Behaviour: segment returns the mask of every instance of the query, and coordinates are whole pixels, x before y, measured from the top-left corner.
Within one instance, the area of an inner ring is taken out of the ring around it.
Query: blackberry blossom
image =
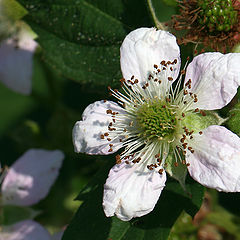
[[[122,149],[121,153],[116,155],[116,165],[111,169],[104,188],[103,206],[106,216],[111,216],[115,215],[122,220],[127,221],[134,217],[140,217],[152,211],[165,185],[166,179],[166,173],[178,180],[184,188],[184,182],[187,172],[197,181],[203,185],[220,191],[233,192],[240,191],[239,171],[240,165],[240,138],[229,130],[220,126],[222,119],[207,110],[219,109],[228,104],[236,93],[240,82],[240,54],[234,53],[224,55],[220,53],[206,53],[195,57],[191,63],[180,72],[181,62],[179,48],[173,35],[165,31],[158,31],[153,28],[139,28],[129,33],[124,40],[120,50],[121,56],[121,67],[123,75],[121,91],[109,88],[113,96],[117,99],[117,103],[110,101],[98,101],[88,106],[83,113],[82,120],[76,123],[73,130],[73,140],[76,152],[84,152],[90,154],[110,154]],[[186,78],[182,84],[184,74]]]

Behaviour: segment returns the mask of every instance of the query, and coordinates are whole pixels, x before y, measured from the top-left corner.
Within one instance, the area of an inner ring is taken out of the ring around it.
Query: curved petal
[[[83,120],[76,123],[73,129],[73,141],[76,152],[83,152],[87,153],[91,155],[96,155],[98,154],[103,155],[112,153],[117,151],[122,145],[119,141],[119,139],[111,140],[113,141],[108,141],[107,138],[101,139],[101,135],[108,132],[108,126],[112,119],[111,114],[107,114],[106,111],[110,109],[115,112],[124,113],[124,109],[117,104],[113,102],[109,101],[98,101],[89,105],[84,111],[82,117]],[[109,153],[109,143],[113,144],[113,151]]]
[[[185,82],[191,79],[191,91],[197,94],[198,102],[192,104],[190,108],[198,108],[208,110],[220,109],[229,103],[236,93],[237,89],[240,84],[240,54],[236,53],[222,54],[217,52],[215,53],[207,53],[201,54],[194,58],[187,68]]]
[[[9,88],[19,93],[27,95],[31,94],[32,84],[32,77],[33,59],[32,61],[34,51],[37,45],[33,39],[27,35],[22,35],[18,42],[17,46],[13,39],[9,39],[0,45],[0,81],[6,85]]]
[[[175,80],[179,74],[179,70],[181,65],[180,52],[179,46],[177,45],[175,36],[165,31],[156,30],[155,28],[139,28],[129,33],[124,40],[121,47],[120,52],[120,56],[121,68],[123,76],[126,80],[130,79],[133,76],[143,82],[147,80],[149,75],[154,69],[154,64],[159,65],[163,60],[167,62],[169,61],[173,62],[177,58],[177,63],[173,65],[172,64],[173,70],[171,73],[171,77]]]
[[[62,152],[58,150],[52,151],[43,150],[39,149],[30,149],[16,161],[10,168],[6,176],[3,181],[1,191],[2,189],[2,198],[3,204],[7,205],[7,204],[23,206],[28,206],[36,203],[47,195],[52,185],[56,179],[59,173],[59,169],[61,166],[64,156]]]
[[[165,185],[166,177],[165,171],[161,176],[156,170],[151,171],[141,164],[135,164],[131,166],[123,162],[122,164],[116,165],[110,170],[109,175],[104,186],[103,208],[107,217],[113,216],[115,215],[123,221],[127,221],[135,217],[139,217],[147,214],[152,211],[159,198],[160,195]]]
[[[24,220],[26,221],[17,222],[19,223],[7,227],[3,227],[2,232],[0,232],[0,240],[47,240],[51,240],[51,237],[47,230],[41,226],[41,225],[34,221],[30,220]]]
[[[239,192],[240,190],[240,138],[235,134],[228,130],[224,127],[212,125],[204,130],[202,135],[194,134],[193,139],[189,141],[189,145],[194,149],[194,153],[188,153],[186,157],[186,161],[191,164],[188,168],[190,175],[197,181],[203,185],[210,188],[214,188],[219,191],[232,192]]]

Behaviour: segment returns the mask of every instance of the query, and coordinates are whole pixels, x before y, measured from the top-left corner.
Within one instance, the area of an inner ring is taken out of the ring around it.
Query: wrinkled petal
[[[103,206],[106,216],[108,217],[116,215],[119,218],[124,221],[127,221],[135,217],[139,217],[147,214],[152,211],[159,198],[160,195],[165,185],[166,178],[166,174],[165,172],[161,175],[155,170],[152,171],[148,170],[144,164],[136,164],[132,166],[125,163],[120,164],[115,166],[110,170],[109,175],[104,186],[104,191]]]
[[[108,132],[108,126],[112,119],[111,114],[107,114],[107,110],[111,109],[112,111],[121,113],[125,113],[124,109],[117,104],[113,102],[109,101],[98,101],[89,105],[84,111],[82,117],[83,120],[76,123],[73,129],[73,141],[76,152],[84,152],[92,155],[96,155],[98,154],[103,155],[112,153],[117,151],[122,145],[119,141],[119,139],[111,140],[113,141],[108,141],[107,138],[101,139],[101,135]],[[110,143],[113,144],[113,152],[108,152]]]
[[[30,149],[16,161],[10,168],[6,176],[3,181],[2,186],[2,200],[5,205],[9,204],[11,205],[28,206],[36,203],[47,195],[52,185],[58,176],[60,167],[61,167],[64,156],[62,152],[58,150],[52,151],[43,150],[39,149]]]
[[[192,62],[188,66],[186,74],[185,82],[191,79],[192,82],[190,91],[197,94],[198,102],[192,104],[190,108],[197,108],[209,110],[219,109],[223,107],[229,103],[236,93],[237,89],[240,84],[240,53],[235,53],[223,54],[216,52],[218,53],[209,53],[201,54],[194,58]]]
[[[203,131],[203,135],[194,134],[193,139],[189,141],[189,145],[194,148],[194,154],[188,153],[186,157],[187,162],[190,163],[188,170],[191,176],[197,181],[203,185],[210,188],[214,188],[219,191],[232,192],[239,192],[240,190],[240,138],[235,134],[228,130],[224,127],[212,125]]]
[[[173,70],[170,75],[175,79],[177,78],[181,64],[180,53],[179,47],[176,42],[176,37],[169,33],[169,32],[157,30],[154,28],[139,28],[129,33],[124,40],[121,47],[120,52],[120,56],[121,68],[123,76],[126,80],[130,79],[133,76],[143,82],[146,81],[149,75],[153,70],[154,63],[158,65],[164,60],[173,62],[177,58],[177,64],[173,65]]]
[[[51,240],[51,237],[47,230],[41,226],[41,225],[34,221],[30,220],[25,220],[13,225],[7,227],[3,227],[2,232],[0,232],[0,240]]]
[[[27,95],[31,94],[32,84],[32,77],[33,59],[32,61],[34,51],[37,45],[35,41],[27,34],[22,34],[19,39],[17,46],[13,39],[9,39],[0,45],[0,81],[6,85],[9,88],[19,93]]]

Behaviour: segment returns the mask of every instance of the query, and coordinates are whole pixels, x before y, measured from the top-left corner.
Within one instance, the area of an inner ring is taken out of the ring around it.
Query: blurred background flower
[[[35,239],[44,240],[51,239],[50,234],[37,222],[30,220],[40,213],[26,207],[38,203],[41,199],[45,198],[58,175],[64,156],[64,155],[60,150],[51,151],[40,149],[30,149],[15,162],[9,169],[5,170],[1,186],[0,204],[1,208],[1,220],[2,228],[0,232],[0,240],[20,240]]]
[[[27,25],[23,21],[19,20],[25,13],[24,9],[18,4],[14,1],[2,0],[0,2],[0,81],[12,90],[22,94],[29,95],[32,89],[33,54],[37,46],[37,43],[34,41],[35,35]]]

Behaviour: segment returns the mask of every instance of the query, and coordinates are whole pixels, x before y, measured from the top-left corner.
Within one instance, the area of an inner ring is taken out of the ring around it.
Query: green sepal
[[[27,207],[18,206],[8,205],[3,205],[5,206],[1,206],[0,223],[0,225],[11,225],[23,220],[36,218],[35,217],[39,214],[39,212]]]
[[[173,178],[178,181],[184,190],[186,191],[186,187],[185,182],[187,174],[187,169],[186,165],[179,161],[176,161],[175,157],[173,154],[169,154],[166,160],[166,165],[165,169],[168,174]],[[178,165],[176,167],[175,164],[177,162]]]
[[[164,3],[169,6],[173,7],[177,7],[178,6],[178,2],[175,0],[163,0]]]
[[[9,20],[15,21],[20,19],[27,14],[27,12],[17,1],[13,0],[2,0],[1,3],[1,14],[2,14]]]
[[[207,115],[203,116],[203,115],[199,113],[195,113],[191,112],[187,113],[183,120],[183,125],[187,127],[190,130],[188,131],[193,131],[195,132],[200,131],[206,128],[211,125],[222,125],[226,120],[218,115],[216,112],[212,111],[205,111],[203,112]]]
[[[240,118],[240,102],[238,103],[234,106],[234,108],[229,111],[229,118],[227,122],[226,121],[226,125],[228,128],[239,136],[240,136],[240,124],[239,126]]]
[[[2,41],[12,36],[16,37],[21,38],[20,34],[22,34],[26,31],[30,33],[35,37],[36,37],[36,35],[32,33],[32,31],[28,25],[22,21],[21,20],[27,13],[27,12],[17,1],[13,0],[2,0],[0,3],[0,41]]]

